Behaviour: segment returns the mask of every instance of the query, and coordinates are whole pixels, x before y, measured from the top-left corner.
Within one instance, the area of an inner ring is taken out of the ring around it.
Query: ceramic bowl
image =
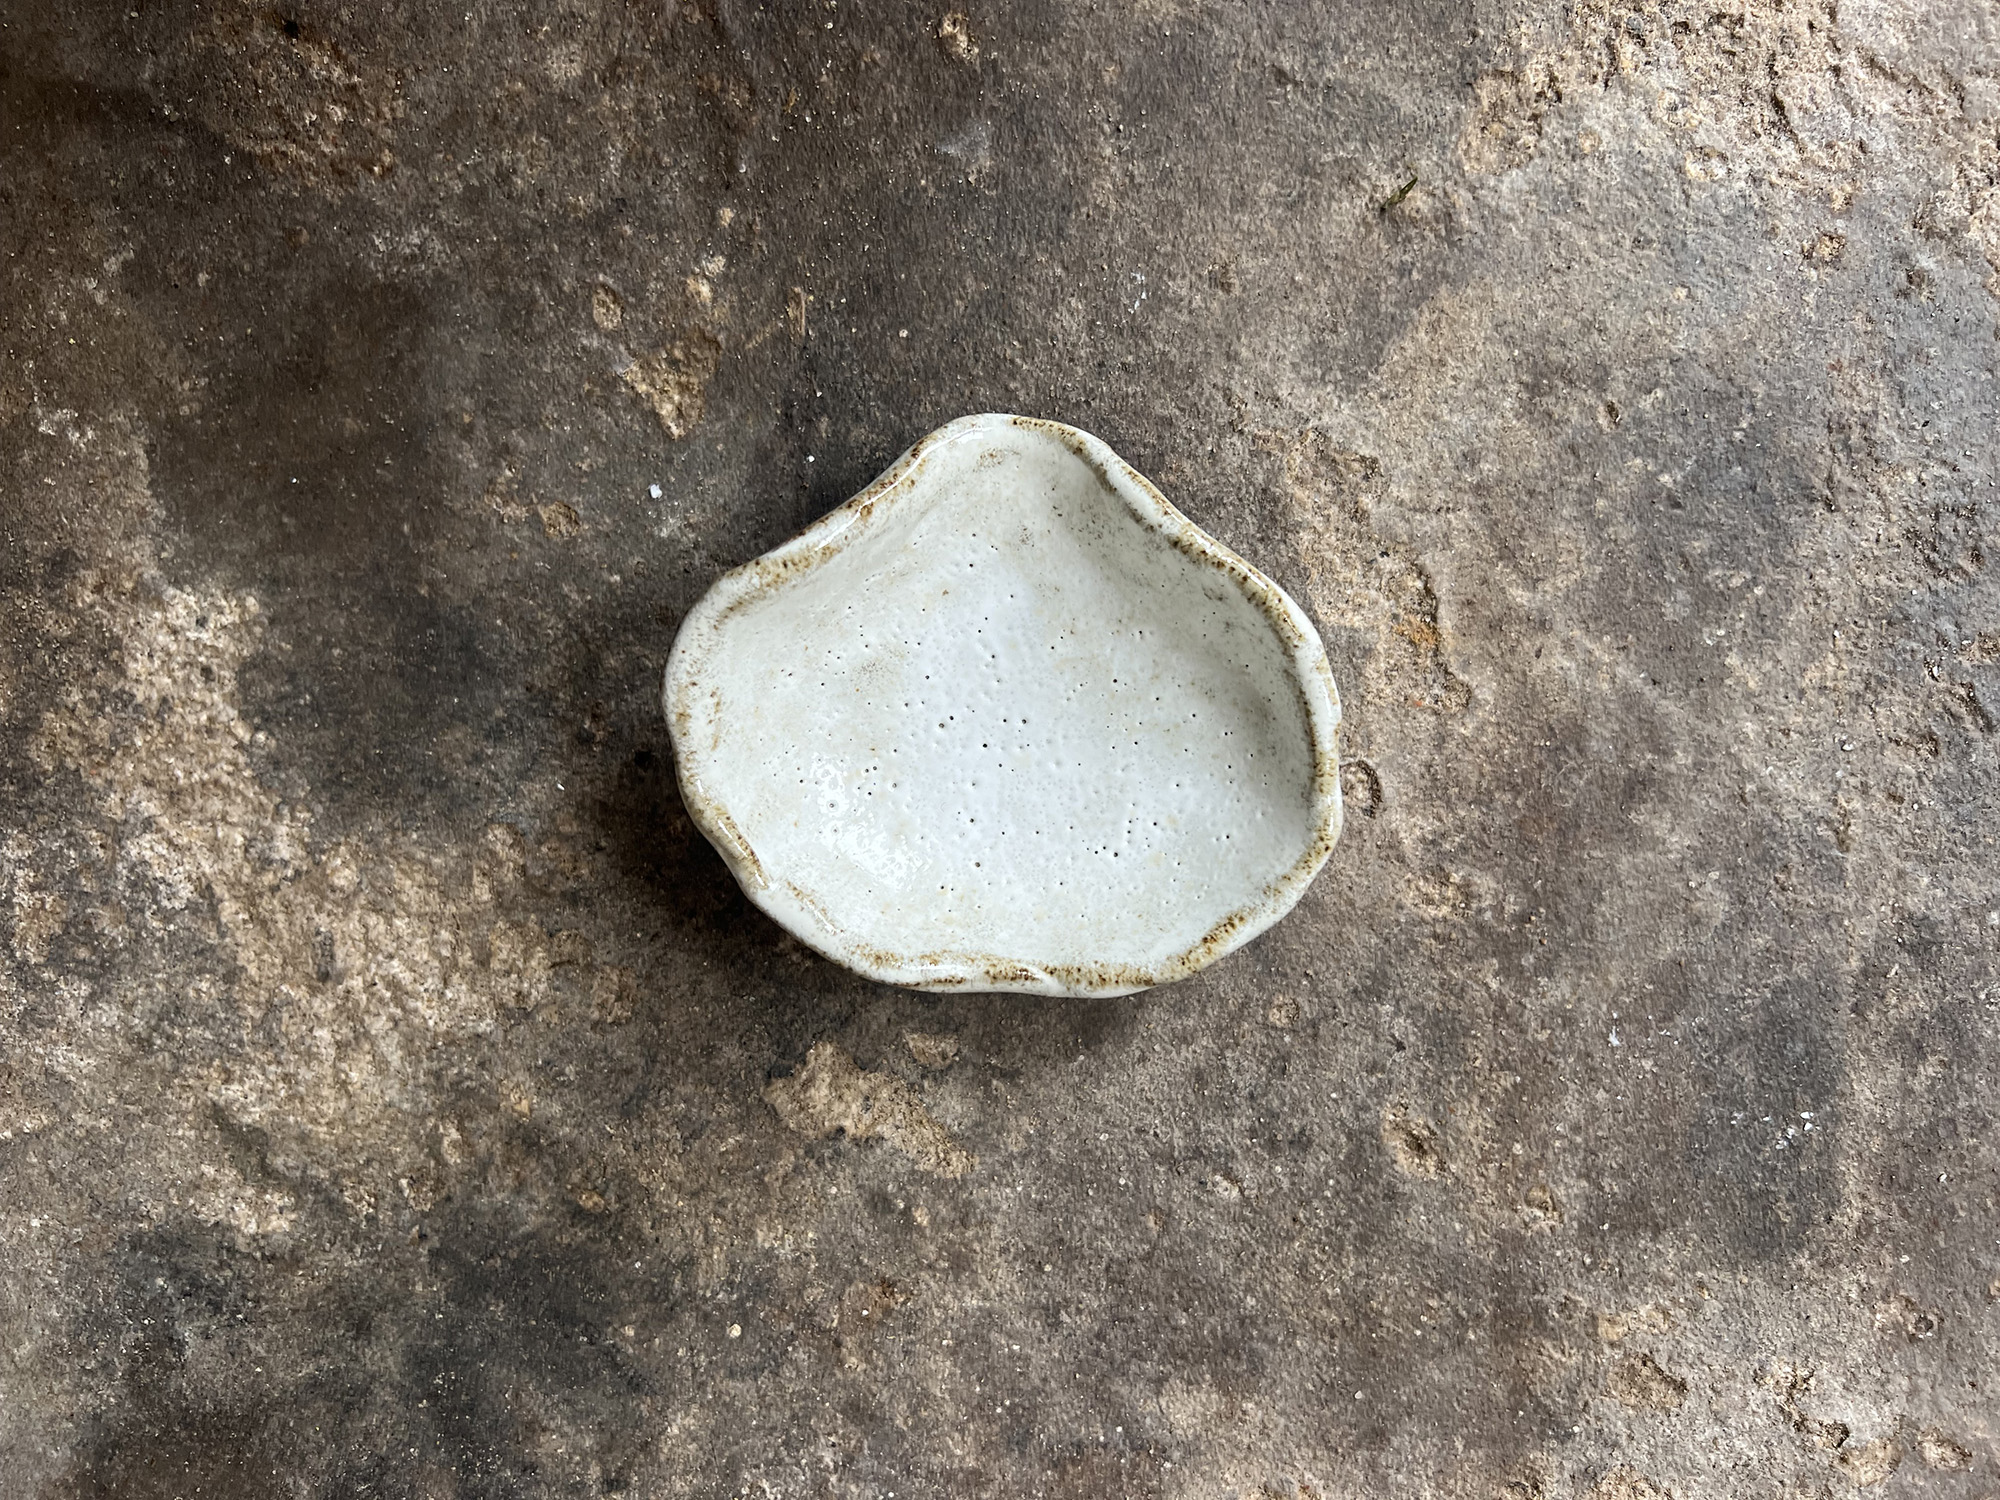
[[[981,414],[952,422],[917,443],[867,489],[782,546],[721,578],[685,619],[666,667],[665,702],[684,804],[752,900],[804,943],[873,979],[923,989],[1112,996],[1183,978],[1246,942],[1290,910],[1330,853],[1341,828],[1335,687],[1313,625],[1283,590],[1188,521],[1100,440],[1061,423]]]

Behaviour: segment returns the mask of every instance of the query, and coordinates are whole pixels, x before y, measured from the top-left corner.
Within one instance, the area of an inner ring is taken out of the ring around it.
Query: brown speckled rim
[[[679,786],[688,812],[752,901],[794,936],[834,961],[881,982],[929,991],[1009,991],[1073,997],[1122,995],[1188,977],[1254,938],[1292,910],[1331,853],[1343,828],[1336,732],[1342,710],[1321,641],[1307,615],[1277,584],[1197,527],[1097,437],[1061,423],[1004,414],[979,414],[958,419],[920,439],[867,488],[784,544],[721,577],[691,610],[677,635],[665,670],[663,698]],[[1312,744],[1311,837],[1293,865],[1179,954],[1157,965],[1036,963],[1001,955],[954,951],[907,954],[884,950],[841,928],[814,895],[766,868],[727,810],[704,788],[704,766],[717,749],[723,698],[705,672],[728,617],[830,561],[894,507],[910,503],[916,480],[932,453],[948,445],[978,440],[1000,426],[1026,429],[1056,439],[1083,461],[1138,519],[1179,551],[1224,575],[1262,612],[1289,658]]]

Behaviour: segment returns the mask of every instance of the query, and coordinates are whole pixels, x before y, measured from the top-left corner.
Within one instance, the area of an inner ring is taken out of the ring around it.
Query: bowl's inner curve
[[[1313,840],[1311,739],[1287,651],[1264,612],[1215,566],[1175,548],[1061,440],[1028,427],[970,433],[924,454],[915,486],[829,560],[742,605],[721,631],[704,677],[721,688],[702,779],[767,869],[777,870],[849,938],[907,957],[943,953],[1034,964],[1156,964],[1176,957],[1294,866]]]

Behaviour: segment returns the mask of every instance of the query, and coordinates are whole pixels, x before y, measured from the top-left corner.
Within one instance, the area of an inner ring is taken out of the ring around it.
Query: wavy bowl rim
[[[814,951],[873,980],[926,991],[1015,992],[1074,998],[1121,996],[1189,977],[1252,940],[1293,910],[1331,854],[1343,829],[1337,734],[1342,708],[1322,642],[1306,613],[1280,586],[1195,524],[1097,436],[1060,422],[999,412],[960,417],[919,439],[862,491],[777,547],[721,576],[689,611],[676,635],[663,676],[662,698],[681,797],[692,820],[754,904]],[[1224,574],[1263,612],[1289,657],[1312,743],[1311,837],[1297,861],[1187,947],[1160,964],[1037,964],[993,954],[951,950],[911,955],[877,947],[835,924],[810,892],[766,869],[724,805],[703,786],[701,740],[711,740],[722,704],[717,690],[704,684],[704,669],[730,616],[818,569],[920,493],[918,482],[931,455],[999,427],[1033,431],[1061,442],[1166,543]]]

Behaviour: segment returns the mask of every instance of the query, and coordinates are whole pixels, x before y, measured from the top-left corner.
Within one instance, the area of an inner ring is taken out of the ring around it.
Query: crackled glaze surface
[[[920,987],[1119,994],[1185,976],[1252,937],[1292,907],[1338,837],[1337,697],[1313,626],[1275,585],[1195,528],[1099,440],[1062,425],[1001,415],[956,421],[918,444],[869,489],[785,546],[724,578],[686,620],[667,673],[666,700],[686,804],[755,901],[814,948],[877,978]]]

